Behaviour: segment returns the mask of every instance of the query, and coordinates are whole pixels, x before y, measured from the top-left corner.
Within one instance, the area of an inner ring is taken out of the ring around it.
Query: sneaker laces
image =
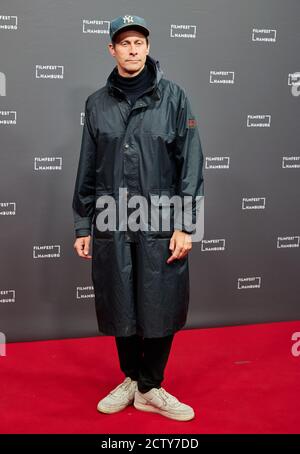
[[[157,389],[159,394],[166,403],[169,403],[176,406],[180,405],[180,403],[178,399],[174,396],[167,392],[164,388],[161,387]]]
[[[130,377],[127,377],[124,381],[115,388],[109,393],[110,395],[123,394],[123,393],[128,391],[132,384],[132,381]]]

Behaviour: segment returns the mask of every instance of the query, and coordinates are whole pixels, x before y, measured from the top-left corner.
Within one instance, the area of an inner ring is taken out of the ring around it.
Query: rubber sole
[[[97,410],[102,413],[109,414],[113,414],[121,411],[129,406],[133,404],[133,399],[132,401],[127,404],[127,405],[120,407],[115,408],[105,407],[97,405]]]
[[[144,405],[140,403],[134,403],[134,407],[137,409],[142,411],[155,413],[160,414],[171,419],[177,420],[180,421],[188,421],[194,418],[196,414],[190,415],[173,415],[156,407],[149,405]]]

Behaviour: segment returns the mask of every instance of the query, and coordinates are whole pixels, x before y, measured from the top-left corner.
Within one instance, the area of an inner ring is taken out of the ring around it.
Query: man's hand
[[[86,259],[91,259],[92,257],[89,253],[91,236],[90,234],[89,236],[77,238],[74,244],[74,248],[79,256]]]
[[[185,257],[192,248],[192,244],[191,235],[188,234],[179,230],[175,230],[170,240],[169,248],[172,252],[172,255],[168,258],[167,262],[168,264],[172,262],[173,260],[177,259],[181,259]]]

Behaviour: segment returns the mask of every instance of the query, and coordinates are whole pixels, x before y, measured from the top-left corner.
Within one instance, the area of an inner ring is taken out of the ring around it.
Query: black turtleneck
[[[129,99],[132,104],[133,105],[138,97],[152,85],[154,81],[154,75],[152,71],[148,67],[146,63],[144,68],[138,75],[131,77],[126,77],[122,76],[118,73],[117,66],[115,72],[114,85],[123,90]]]

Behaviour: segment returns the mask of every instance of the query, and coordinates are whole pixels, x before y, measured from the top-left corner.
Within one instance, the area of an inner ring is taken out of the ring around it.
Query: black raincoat
[[[103,209],[96,206],[97,197],[110,194],[118,202],[119,188],[126,188],[127,196],[142,195],[153,204],[153,195],[182,196],[203,196],[203,156],[196,121],[184,89],[172,81],[165,79],[158,61],[147,55],[146,63],[154,76],[154,84],[138,98],[132,107],[123,91],[114,86],[115,67],[109,76],[106,85],[88,96],[85,105],[85,117],[79,162],[72,206],[77,237],[92,234],[92,278],[95,294],[95,304],[99,331],[105,335],[124,336],[138,334],[144,337],[163,337],[181,329],[186,323],[189,301],[189,269],[188,256],[182,259],[176,259],[168,265],[166,261],[171,254],[169,247],[170,239],[176,226],[172,217],[169,231],[141,231],[100,231],[96,225],[97,214]],[[181,230],[193,233],[192,225],[184,225]],[[160,217],[164,216],[164,204],[158,206]],[[193,203],[193,224],[196,220],[196,211]]]

